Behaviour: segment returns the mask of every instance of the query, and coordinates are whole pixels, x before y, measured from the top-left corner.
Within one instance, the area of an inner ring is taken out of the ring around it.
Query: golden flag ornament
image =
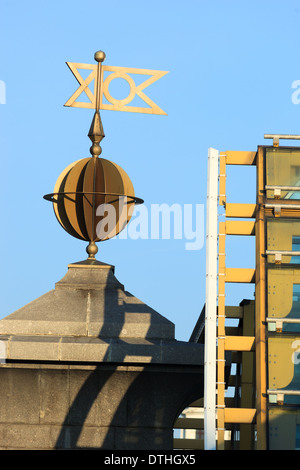
[[[167,71],[162,71],[124,67],[108,66],[102,65],[102,74],[97,74],[97,64],[89,64],[66,62],[78,82],[80,86],[78,88],[65,104],[64,106],[97,109],[97,99],[99,100],[99,109],[152,114],[161,115],[167,115],[164,111],[145,94],[143,90],[168,73]],[[130,91],[127,97],[123,99],[117,99],[111,96],[109,89],[109,85],[115,78],[121,78],[126,80],[130,87]],[[144,101],[148,105],[147,107],[139,106],[129,106],[136,95]],[[136,74],[141,75],[151,76],[137,86],[132,76]],[[77,101],[77,100],[84,92],[90,102]],[[86,78],[81,77],[79,70],[88,70],[90,72]],[[89,86],[94,81],[94,87],[92,92]],[[103,103],[103,94],[107,101]],[[97,97],[97,90],[99,90],[100,96]],[[104,72],[108,73],[104,79]],[[100,82],[98,87],[98,80]]]

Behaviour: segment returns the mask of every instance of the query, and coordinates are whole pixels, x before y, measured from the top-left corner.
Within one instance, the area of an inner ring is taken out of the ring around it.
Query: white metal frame
[[[205,311],[205,348],[204,371],[204,450],[216,450],[216,347],[217,307],[217,271],[218,239],[218,173],[219,151],[209,147],[208,154],[207,201],[206,230],[206,288]]]

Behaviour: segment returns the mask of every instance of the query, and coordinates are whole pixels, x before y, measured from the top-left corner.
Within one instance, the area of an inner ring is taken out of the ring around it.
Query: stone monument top
[[[6,342],[7,360],[48,361],[105,362],[131,363],[135,362],[169,364],[202,364],[203,353],[199,345],[177,341],[175,337],[174,324],[127,291],[115,276],[113,266],[94,260],[87,260],[78,263],[70,264],[66,275],[55,284],[55,288],[9,315],[0,321],[0,339]]]

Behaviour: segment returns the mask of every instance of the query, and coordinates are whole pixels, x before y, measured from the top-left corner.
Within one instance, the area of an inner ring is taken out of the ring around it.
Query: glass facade
[[[300,199],[300,149],[294,148],[278,148],[275,147],[266,149],[266,186],[284,186],[299,187],[299,191],[295,190],[282,190],[280,197],[282,199]],[[274,198],[274,190],[272,189],[267,190],[267,198]]]
[[[284,405],[300,405],[300,395],[293,393],[300,390],[300,338],[296,336],[281,336],[278,335],[268,338],[269,380],[269,389],[275,393],[270,393],[270,403],[280,403]],[[275,391],[279,391],[280,393],[275,392]]]
[[[268,355],[268,385],[269,407],[268,411],[269,439],[269,450],[279,449],[284,450],[300,449],[300,216],[300,204],[298,211],[297,206],[300,200],[300,148],[286,148],[274,147],[265,149],[265,171],[266,199],[273,199],[274,204],[281,204],[281,211],[277,217],[274,213],[266,218],[266,244],[267,256],[266,273],[268,334],[267,333]]]
[[[267,275],[268,277],[268,318],[275,320],[282,319],[282,326],[281,328],[283,332],[300,333],[300,322],[297,321],[300,319],[300,268],[269,267]]]
[[[281,253],[281,262],[284,264],[300,264],[300,219],[282,218],[269,218],[267,221],[267,251],[290,252],[286,255]],[[275,254],[268,254],[268,263],[276,263]]]
[[[285,407],[281,408],[273,407],[269,411],[269,446],[270,450],[300,450],[300,410]]]
[[[267,220],[267,250],[276,253],[267,255],[268,263],[267,268],[268,290],[268,318],[283,318],[290,321],[282,323],[282,331],[294,333],[300,331],[300,323],[294,323],[291,321],[300,319],[300,221],[297,219],[272,218]],[[288,254],[283,253],[288,252]]]

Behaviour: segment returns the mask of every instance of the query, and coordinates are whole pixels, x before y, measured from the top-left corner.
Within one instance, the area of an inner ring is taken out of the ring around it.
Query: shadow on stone
[[[33,437],[28,436],[28,444],[7,441],[0,442],[0,448],[29,448],[139,450],[173,449],[173,424],[180,411],[193,400],[203,396],[203,345],[183,342],[175,340],[173,323],[127,292],[114,275],[114,267],[100,263],[90,266],[83,263],[76,263],[69,266],[66,276],[56,284],[55,289],[0,321],[0,339],[6,341],[9,354],[5,365],[6,369],[11,365],[17,385],[17,368],[30,363],[31,373],[38,375],[31,393],[38,409],[31,412],[36,418],[30,418],[36,428],[35,434],[47,435],[43,443]],[[8,402],[6,406],[22,406],[16,402]],[[17,422],[8,422],[9,427],[16,429]],[[28,425],[28,432],[33,432],[33,428]]]

